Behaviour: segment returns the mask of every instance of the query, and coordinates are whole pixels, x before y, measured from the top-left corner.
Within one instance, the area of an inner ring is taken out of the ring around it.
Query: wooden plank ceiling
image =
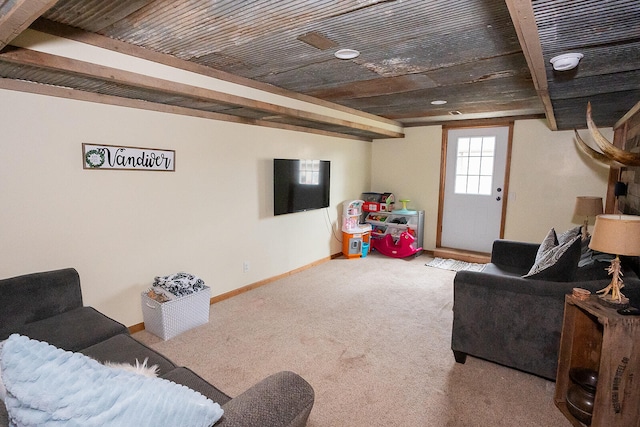
[[[307,114],[208,92],[195,95],[184,88],[127,75],[67,62],[11,45],[11,41],[27,27],[142,57],[295,98],[374,115],[409,126],[477,119],[547,117],[550,129],[585,128],[586,102],[592,101],[594,119],[599,126],[611,126],[640,99],[640,8],[637,0],[431,0],[292,0],[288,1],[262,0],[116,0],[0,1],[0,87],[28,91],[43,85],[56,96],[55,88],[64,88],[64,96],[83,98],[93,93],[106,102],[122,99],[156,105],[171,111],[270,126],[281,126],[364,139],[403,136],[400,132]],[[560,73],[552,71],[550,57],[573,50],[586,55],[576,70]],[[341,48],[357,49],[361,56],[348,60],[335,59],[334,52]],[[434,105],[440,99],[447,104]]]

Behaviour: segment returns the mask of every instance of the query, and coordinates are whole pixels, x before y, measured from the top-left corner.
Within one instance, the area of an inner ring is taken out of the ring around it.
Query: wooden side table
[[[587,300],[582,301],[568,294],[565,299],[565,308],[554,400],[556,405],[571,422],[576,427],[584,426],[568,411],[566,399],[567,391],[572,382],[569,377],[570,369],[580,367],[598,371],[598,380],[591,425],[593,427],[615,426],[620,427],[631,426],[640,427],[640,316],[623,316],[617,313],[615,309],[605,307],[597,301],[597,297],[593,295]]]

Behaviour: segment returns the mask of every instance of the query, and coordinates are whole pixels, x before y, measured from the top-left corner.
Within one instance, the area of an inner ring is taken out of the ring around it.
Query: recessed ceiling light
[[[553,66],[554,70],[559,71],[565,71],[570,70],[574,68],[578,65],[580,60],[582,59],[584,55],[580,53],[568,53],[566,54],[559,55],[550,59],[550,62]]]
[[[341,59],[353,59],[359,56],[360,52],[356,50],[350,49],[341,49],[337,51],[334,54],[336,58]]]
[[[459,111],[455,110],[453,111],[449,111],[449,113],[447,114],[452,115],[461,115],[463,114]]]
[[[435,105],[443,105],[447,103],[447,101],[445,100],[435,100],[430,102],[432,103],[430,104]]]

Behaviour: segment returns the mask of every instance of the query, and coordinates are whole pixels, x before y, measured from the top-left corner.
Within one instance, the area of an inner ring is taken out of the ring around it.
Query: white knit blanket
[[[180,426],[207,427],[213,425],[223,414],[221,407],[199,393],[181,385],[159,378],[152,378],[115,368],[107,367],[82,354],[65,351],[43,342],[32,340],[27,337],[14,334],[7,339],[0,353],[0,362],[2,377],[7,393],[5,402],[12,426],[63,426],[67,427],[84,426],[133,426],[137,427]]]

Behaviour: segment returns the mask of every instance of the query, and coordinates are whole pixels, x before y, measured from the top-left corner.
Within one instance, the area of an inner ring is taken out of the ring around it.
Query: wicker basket
[[[144,320],[145,329],[164,340],[170,339],[190,329],[207,323],[209,319],[210,295],[210,288],[206,286],[201,290],[192,294],[162,303],[160,303],[149,297],[143,291],[141,303]]]

